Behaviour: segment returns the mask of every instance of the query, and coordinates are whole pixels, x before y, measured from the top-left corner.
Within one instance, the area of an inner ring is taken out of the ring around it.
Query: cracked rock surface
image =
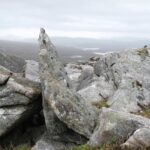
[[[0,136],[4,135],[5,134],[9,131],[15,127],[20,123],[29,117],[40,108],[40,102],[41,102],[40,98],[41,94],[41,90],[40,85],[34,82],[30,81],[26,79],[16,75],[16,74],[1,66],[0,67],[0,114]]]

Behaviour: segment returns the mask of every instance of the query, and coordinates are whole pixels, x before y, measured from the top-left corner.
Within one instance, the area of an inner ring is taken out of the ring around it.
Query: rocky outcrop
[[[5,134],[22,122],[28,118],[42,107],[40,105],[41,101],[41,90],[40,85],[36,83],[20,77],[14,73],[1,66],[0,67],[0,125],[0,136],[4,135]]]
[[[148,65],[150,62],[148,51],[145,54],[145,49],[137,50],[133,50],[120,53],[112,53],[101,56],[98,58],[93,58],[88,62],[84,64],[67,64],[65,68],[59,59],[56,49],[50,41],[48,36],[42,31],[40,38],[40,44],[41,48],[39,56],[40,76],[42,85],[43,97],[44,114],[46,122],[47,134],[51,137],[50,144],[56,135],[59,136],[66,132],[68,128],[81,135],[85,136],[89,140],[89,144],[94,147],[100,146],[113,140],[126,140],[137,130],[141,128],[148,128],[150,125],[150,120],[136,115],[131,114],[131,112],[137,112],[150,103],[149,98],[150,95],[149,90],[149,71]],[[91,104],[94,102],[100,102],[105,100],[108,108],[103,108],[99,111]],[[54,145],[54,149],[58,149]],[[39,147],[39,145],[34,147]]]
[[[42,28],[39,38],[40,46],[39,63],[31,60],[26,61],[23,77],[19,75],[22,67],[22,63],[17,65],[10,60],[7,59],[2,63],[4,67],[0,66],[0,137],[4,135],[25,120],[40,125],[36,128],[26,125],[29,130],[28,135],[33,134],[33,139],[37,136],[32,132],[36,131],[38,139],[33,141],[39,141],[33,146],[32,150],[65,150],[77,144],[81,144],[85,143],[89,140],[88,144],[92,147],[99,147],[105,144],[117,141],[123,149],[129,148],[134,149],[149,147],[150,125],[150,119],[137,115],[150,106],[150,64],[149,49],[146,47],[142,49],[137,49],[116,53],[111,53],[92,58],[87,62],[69,63],[64,66],[60,59],[54,46],[43,28]],[[43,109],[46,128],[43,122],[40,124],[37,118],[43,119],[42,115],[43,113],[39,111],[41,106],[40,100],[41,92],[42,90]],[[18,136],[19,138],[22,133],[18,127],[19,132]],[[14,130],[12,137],[17,130]],[[10,66],[6,70],[5,66]],[[32,114],[38,111],[38,113],[34,115]],[[31,116],[30,120],[26,120]],[[41,135],[45,130],[45,134]],[[8,137],[7,141],[10,141]],[[40,141],[39,136],[41,136]]]
[[[149,64],[150,64],[149,54],[147,52],[143,60],[143,55],[141,56],[143,49],[139,50],[134,49],[136,50],[130,50],[125,52],[113,54],[114,53],[103,56],[95,66],[95,74],[100,77],[104,76],[106,83],[111,82],[114,89],[113,95],[108,96],[108,103],[112,109],[115,109],[120,111],[131,112],[136,112],[140,110],[140,106],[149,105],[150,101],[149,84],[150,78],[149,74],[150,74]],[[139,55],[139,51],[141,52]]]
[[[99,122],[93,134],[90,139],[89,144],[92,146],[100,146],[105,143],[116,140],[122,142],[127,139],[127,142],[121,147],[128,146],[134,148],[139,148],[143,146],[149,146],[147,143],[141,144],[148,135],[142,131],[140,132],[142,140],[135,136],[131,135],[137,130],[141,128],[145,128],[149,131],[150,120],[130,113],[136,113],[141,111],[149,106],[150,102],[150,95],[149,88],[150,78],[149,73],[150,75],[149,63],[150,65],[149,49],[138,49],[128,50],[124,52],[116,53],[112,53],[100,56],[91,66],[94,66],[94,71],[88,72],[87,70],[81,69],[75,81],[76,85],[76,90],[78,94],[85,99],[85,102],[91,104],[94,102],[100,103],[102,100],[106,100],[107,106],[112,109],[101,109],[100,114]],[[77,64],[76,67],[77,68],[82,65]],[[88,65],[91,63],[87,63],[83,65]]]
[[[94,117],[93,112],[89,111],[87,106],[86,108],[84,103],[84,99],[83,99],[71,90],[70,89],[71,87],[69,79],[63,65],[60,61],[58,56],[56,50],[48,40],[43,47],[45,46],[46,49],[41,49],[39,54],[40,60],[40,75],[42,84],[43,96],[43,103],[45,113],[46,125],[48,129],[52,132],[54,132],[56,127],[57,127],[58,131],[60,127],[56,126],[56,123],[57,118],[62,122],[69,128],[80,134],[85,136],[85,137],[89,138],[93,130],[94,126]],[[62,123],[59,122],[59,124],[62,128]],[[54,125],[53,129],[51,126],[54,124]]]
[[[21,58],[14,56],[10,56],[5,54],[1,52],[0,55],[0,65],[8,69],[13,72],[18,73],[22,73],[23,72],[23,68],[25,64],[25,60],[24,60]]]
[[[118,141],[122,142],[123,141],[132,135],[134,132],[135,131],[140,128],[149,128],[150,126],[150,120],[143,117],[128,113],[117,111],[107,108],[103,108],[100,113],[99,119],[99,123],[96,128],[93,134],[90,139],[89,144],[93,147],[97,147],[107,143],[107,142],[114,141]],[[145,137],[146,139],[146,134]]]

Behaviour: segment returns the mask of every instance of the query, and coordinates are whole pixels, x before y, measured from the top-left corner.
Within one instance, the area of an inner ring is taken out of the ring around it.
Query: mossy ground
[[[9,147],[2,149],[0,147],[0,150],[31,150],[31,146],[30,146],[26,144],[21,144],[23,145],[14,146],[10,145]]]
[[[72,148],[71,150],[122,150],[120,146],[120,144],[116,143],[112,144],[109,145],[108,144],[106,145],[101,146],[103,147],[97,148],[91,148],[87,145],[83,145]],[[142,149],[137,149],[140,150],[149,150],[149,148],[144,148]],[[132,149],[123,149],[126,150],[134,150]]]

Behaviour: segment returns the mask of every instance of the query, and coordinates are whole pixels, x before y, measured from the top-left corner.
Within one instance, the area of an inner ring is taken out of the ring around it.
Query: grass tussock
[[[92,105],[98,108],[99,109],[101,109],[103,107],[107,107],[108,109],[109,105],[107,103],[107,99],[102,99],[102,100],[94,102],[92,102]]]
[[[120,144],[116,143],[112,144],[106,144],[99,148],[91,148],[91,147],[87,145],[83,145],[72,148],[71,150],[122,150],[120,146]],[[149,148],[144,148],[142,149],[137,149],[140,150],[149,150]],[[123,149],[126,150],[134,150],[131,148],[125,148],[127,149]]]
[[[15,146],[10,145],[9,147],[2,149],[0,149],[1,150],[31,150],[31,147],[30,146],[26,144],[21,144],[23,145],[19,145],[15,147]]]
[[[120,146],[117,145],[117,144],[114,144],[110,145],[103,145],[102,147],[98,148],[91,148],[91,147],[87,145],[83,145],[72,148],[71,150],[121,150]]]
[[[148,107],[147,105],[144,109],[143,107],[143,110],[137,113],[137,115],[141,115],[142,116],[150,119],[150,104]]]
[[[12,150],[32,150],[30,149],[32,148],[27,145],[20,145],[16,147]]]

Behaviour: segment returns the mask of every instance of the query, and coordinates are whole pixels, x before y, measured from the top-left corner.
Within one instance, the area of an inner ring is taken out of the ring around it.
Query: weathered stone
[[[43,100],[46,105],[43,106],[46,106],[47,104],[47,108],[43,108],[45,109],[45,116],[46,120],[50,120],[49,115],[48,117],[47,112],[53,110],[54,114],[55,115],[64,123],[70,128],[78,133],[83,135],[89,138],[93,130],[94,126],[94,116],[91,111],[88,111],[88,109],[81,98],[72,91],[69,89],[70,85],[70,82],[64,69],[64,67],[62,63],[61,63],[57,54],[56,49],[51,47],[51,43],[47,42],[46,41],[45,46],[48,49],[44,49],[40,50],[40,55],[39,53],[40,61],[40,75],[42,83],[43,95]],[[49,124],[53,122],[46,121],[47,123],[47,128],[49,128]]]
[[[72,147],[73,143],[72,145],[70,144],[68,145],[62,142],[54,141],[49,141],[42,139],[41,140],[40,139],[32,149],[33,150],[65,150],[70,148],[68,147]]]
[[[36,103],[26,106],[11,106],[11,108],[7,107],[6,108],[4,107],[0,108],[0,125],[1,123],[0,130],[0,136],[1,136],[7,133],[22,122],[28,118],[32,114],[39,110],[39,104],[41,103]]]
[[[26,78],[32,81],[39,82],[40,82],[39,71],[39,63],[33,60],[26,60],[25,71],[24,70],[25,78]]]
[[[92,80],[94,75],[93,68],[94,67],[89,67],[84,69],[83,69],[81,73],[81,76],[80,74],[78,81],[79,79],[78,83],[79,82],[78,84],[77,91],[81,90],[79,89],[83,89],[83,88],[88,86],[93,80]]]
[[[95,74],[100,77],[100,78],[104,76],[106,85],[110,82],[111,82],[111,88],[113,85],[112,91],[108,95],[107,100],[108,98],[108,105],[113,109],[115,109],[119,111],[132,112],[136,112],[142,109],[141,108],[140,106],[149,105],[150,103],[150,95],[149,90],[150,76],[149,78],[150,71],[149,67],[148,67],[150,63],[150,58],[148,52],[145,56],[145,57],[144,61],[139,54],[137,49],[136,49],[118,53],[113,53],[102,56],[100,56],[100,60],[95,64],[94,70]],[[103,93],[103,89],[100,94],[104,97],[106,97],[101,93]],[[99,83],[101,86],[101,81]]]
[[[2,66],[0,66],[0,85],[6,84],[5,83],[9,78],[11,76],[11,72],[7,69]]]
[[[69,65],[68,63],[65,67],[65,70],[67,73],[69,79],[71,83],[72,88],[71,86],[71,88],[75,91],[77,90],[77,87],[79,83],[79,76],[80,76],[82,71],[82,67],[80,65],[74,64],[69,63]]]
[[[100,146],[105,143],[113,141],[119,141],[127,139],[133,132],[140,128],[145,127],[149,127],[150,125],[150,119],[146,119],[146,118],[128,113],[116,111],[108,108],[103,108],[100,113],[99,122],[93,134],[90,139],[89,143],[91,146],[96,147]]]
[[[130,149],[128,148],[133,149],[140,149],[138,148],[142,149],[146,148],[150,146],[150,128],[141,128],[137,130],[136,130],[130,138],[123,144],[121,146],[122,149],[128,149],[126,148]]]
[[[0,91],[0,125],[1,123],[0,130],[0,135],[1,137],[4,133],[5,134],[18,125],[18,124],[26,119],[36,112],[38,110],[41,108],[40,103],[41,103],[40,98],[41,94],[41,90],[40,85],[36,83],[26,79],[19,77],[15,74],[12,72],[11,72],[3,67],[0,67],[0,76],[3,75],[7,77],[2,79],[1,78]]]
[[[21,73],[23,70],[23,68],[25,64],[25,60],[24,60],[21,58],[14,56],[10,56],[3,53],[0,53],[0,65],[8,69],[13,72],[17,73]]]

